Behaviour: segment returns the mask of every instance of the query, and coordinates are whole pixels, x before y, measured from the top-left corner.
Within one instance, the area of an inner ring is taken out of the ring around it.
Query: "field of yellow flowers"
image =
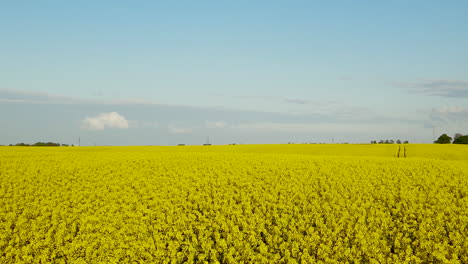
[[[0,147],[0,263],[404,263],[468,263],[468,147],[457,145],[293,145],[182,146],[168,147],[65,147],[58,148],[22,147]]]

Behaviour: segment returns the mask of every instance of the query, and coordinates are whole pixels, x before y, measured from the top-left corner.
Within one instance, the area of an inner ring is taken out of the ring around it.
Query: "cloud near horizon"
[[[432,127],[444,127],[444,133],[467,132],[468,110],[463,104],[456,103],[457,107],[449,105],[445,107],[427,107],[410,115],[406,112],[392,112],[364,106],[349,105],[330,100],[322,102],[293,101],[292,104],[307,103],[296,112],[285,112],[283,108],[275,112],[182,105],[134,103],[130,104],[126,101],[115,101],[105,98],[101,101],[92,101],[69,98],[69,103],[62,103],[64,96],[57,96],[44,93],[25,92],[0,89],[0,113],[10,113],[6,115],[0,115],[1,122],[13,124],[5,129],[0,137],[0,144],[25,141],[36,142],[43,138],[63,142],[71,142],[76,138],[88,139],[87,145],[92,145],[94,141],[99,144],[114,145],[176,144],[182,141],[187,144],[196,144],[204,141],[207,135],[217,144],[236,142],[265,143],[278,143],[291,141],[302,142],[327,142],[333,137],[344,142],[367,142],[372,139],[387,138],[396,138],[407,139],[413,142],[432,142]],[[282,97],[270,99],[276,103],[282,102]],[[30,133],[28,129],[34,129],[36,133]],[[3,104],[1,98],[6,100]]]
[[[468,108],[466,107],[441,107],[439,108],[433,108],[431,113],[430,116],[430,120],[433,122],[429,125],[431,126],[440,125],[444,125],[456,122],[461,122],[465,123],[468,122]]]
[[[228,125],[228,123],[224,121],[206,121],[205,124],[207,128],[226,128]]]
[[[106,128],[110,128],[129,129],[129,123],[125,117],[116,112],[111,112],[107,113],[102,113],[96,116],[92,117],[87,117],[81,121],[81,128],[85,130],[90,130],[101,131]]]
[[[463,97],[468,97],[468,81],[458,80],[429,80],[431,81],[409,82],[398,82],[394,84],[398,86],[407,88],[410,93],[422,94],[431,96],[446,97],[452,98]]]
[[[190,127],[182,126],[178,124],[177,124],[172,123],[168,125],[168,131],[172,134],[189,134],[193,132],[194,130],[194,128]]]
[[[107,98],[95,99],[91,98],[73,97],[54,94],[43,92],[28,91],[13,89],[6,89],[0,88],[0,102],[11,103],[39,104],[78,105],[88,104],[91,105],[153,105],[158,103],[152,101],[136,98],[117,99]]]

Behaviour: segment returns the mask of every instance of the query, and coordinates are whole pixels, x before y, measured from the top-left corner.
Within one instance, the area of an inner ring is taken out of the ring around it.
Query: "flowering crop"
[[[455,146],[431,146],[407,145],[409,158],[395,158],[395,146],[354,145],[282,145],[260,146],[158,147],[25,148],[0,147],[0,263],[321,263],[468,263],[468,149]]]

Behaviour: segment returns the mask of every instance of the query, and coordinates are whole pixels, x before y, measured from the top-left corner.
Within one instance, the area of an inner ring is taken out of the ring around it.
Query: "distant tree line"
[[[439,144],[451,144],[449,143],[458,144],[468,144],[468,135],[463,135],[459,133],[456,133],[453,138],[453,141],[451,137],[446,134],[442,134],[434,143]]]
[[[399,144],[407,144],[410,142],[407,140],[403,142],[402,141],[398,139],[399,140],[393,141],[395,140],[379,140],[378,142],[375,140],[371,141],[371,144],[396,144],[394,143]]]
[[[11,144],[8,146],[31,146],[48,147],[59,147],[61,146],[66,147],[70,145],[66,144],[63,144],[51,142],[36,142],[38,143],[31,144],[23,143]],[[73,146],[72,144],[71,146]]]

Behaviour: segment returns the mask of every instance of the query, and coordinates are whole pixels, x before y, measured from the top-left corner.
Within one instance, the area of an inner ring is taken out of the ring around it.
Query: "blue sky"
[[[108,1],[11,1],[0,3],[0,123],[0,144],[21,142],[56,141],[73,144],[80,136],[84,145],[145,145],[202,144],[208,135],[213,143],[360,142],[383,139],[407,139],[413,142],[432,142],[434,133],[468,134],[468,2],[462,1],[168,1],[141,1],[137,3]]]

